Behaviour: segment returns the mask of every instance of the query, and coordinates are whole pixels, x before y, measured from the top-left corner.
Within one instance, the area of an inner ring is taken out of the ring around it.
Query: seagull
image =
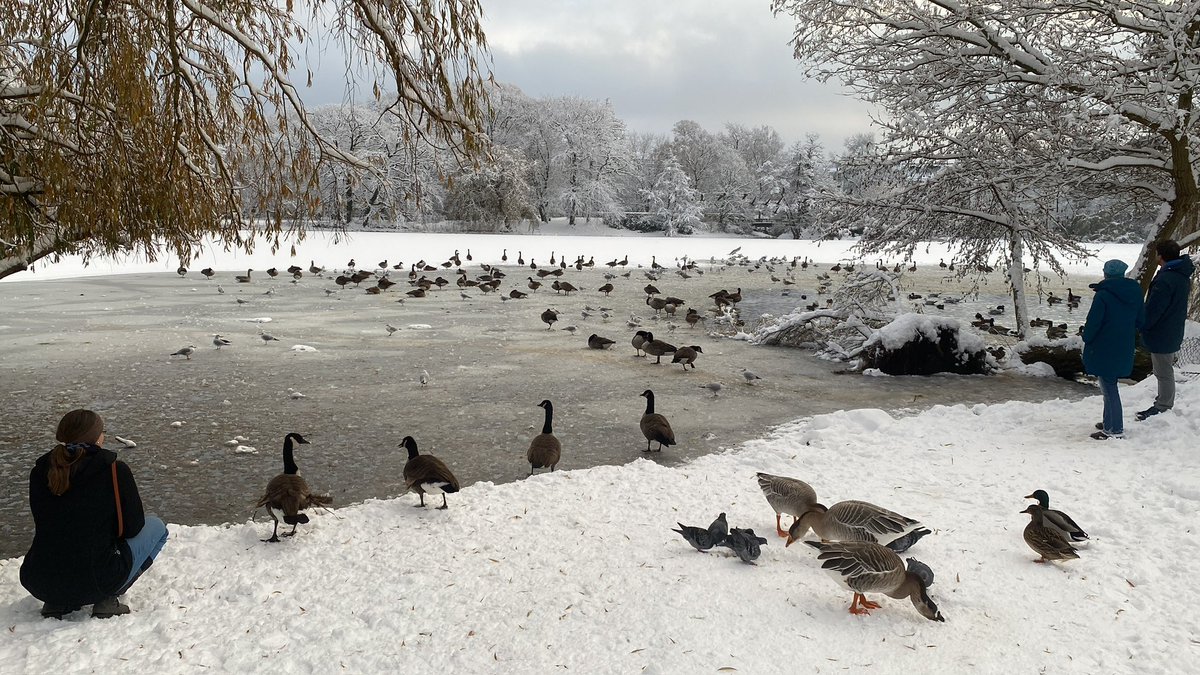
[[[169,356],[184,355],[189,361],[191,356],[195,351],[194,345],[189,345],[169,355]]]
[[[578,330],[576,326],[572,325],[560,329],[568,332],[572,335],[574,335],[577,330]]]
[[[395,332],[397,332],[399,329],[395,327],[390,324],[385,324],[385,328],[388,333],[389,337]]]
[[[213,343],[215,347],[219,350],[221,347],[233,344],[228,339],[224,338],[219,334],[214,335]]]
[[[265,344],[271,341],[279,341],[279,339],[268,333],[260,332],[260,337]]]
[[[714,382],[703,385],[699,385],[699,388],[706,389],[712,392],[714,398],[719,396],[720,391],[722,391],[723,387],[722,383],[717,382]]]
[[[752,384],[754,380],[759,380],[764,379],[754,373],[744,368],[743,367],[742,372],[742,377],[746,380],[747,384]]]
[[[740,251],[742,247],[739,246],[731,251],[730,251],[728,255],[732,255],[731,256],[736,254]]]
[[[420,383],[423,387],[428,384],[430,379],[430,376],[427,370],[422,370],[420,377]]]
[[[473,296],[468,295],[467,293],[463,292],[460,291],[460,296],[463,300],[467,300],[471,298]]]

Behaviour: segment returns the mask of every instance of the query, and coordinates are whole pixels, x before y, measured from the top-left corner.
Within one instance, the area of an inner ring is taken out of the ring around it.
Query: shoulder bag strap
[[[118,538],[123,538],[124,529],[123,524],[123,513],[120,496],[118,482],[116,461],[111,466],[116,507],[118,528]]]

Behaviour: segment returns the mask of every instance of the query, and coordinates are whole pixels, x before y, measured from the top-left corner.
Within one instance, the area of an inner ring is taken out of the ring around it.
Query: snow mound
[[[320,351],[316,348],[311,346],[300,344],[291,346],[290,350],[294,352],[315,352]]]

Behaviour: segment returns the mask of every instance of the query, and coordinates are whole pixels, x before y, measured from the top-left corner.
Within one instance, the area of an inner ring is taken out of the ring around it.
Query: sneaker
[[[1145,410],[1136,413],[1135,418],[1139,421],[1143,421],[1150,417],[1164,412],[1164,410],[1159,409],[1155,406],[1151,406]]]
[[[111,596],[93,605],[92,618],[109,618],[130,613],[130,608],[126,605],[120,602],[116,596]]]
[[[79,609],[79,607],[68,607],[64,605],[57,605],[50,603],[44,603],[40,613],[43,618],[50,618],[62,620],[64,616]]]
[[[1090,434],[1090,438],[1097,440],[1120,439],[1124,438],[1124,433],[1109,433],[1101,430]]]

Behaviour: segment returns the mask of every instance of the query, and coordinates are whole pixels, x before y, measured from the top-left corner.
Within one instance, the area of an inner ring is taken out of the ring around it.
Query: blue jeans
[[[1097,376],[1101,392],[1103,396],[1103,431],[1109,435],[1123,434],[1123,414],[1119,391],[1117,377]]]
[[[154,559],[161,550],[168,537],[168,533],[165,523],[159,518],[149,514],[145,519],[144,526],[138,534],[125,540],[132,554],[133,561],[129,575],[122,587],[115,595],[122,595],[128,590],[142,573],[152,565]]]

